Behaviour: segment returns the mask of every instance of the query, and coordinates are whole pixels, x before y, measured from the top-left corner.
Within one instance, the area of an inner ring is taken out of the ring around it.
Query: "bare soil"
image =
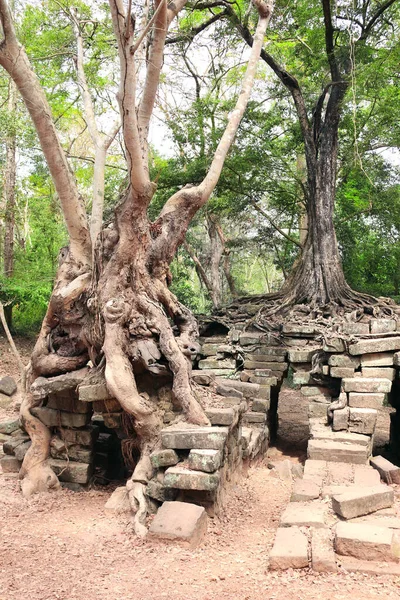
[[[111,492],[111,488],[94,489],[88,492],[74,493],[68,490],[24,500],[20,493],[17,479],[0,474],[0,600],[123,600],[215,600],[223,598],[246,600],[348,600],[400,598],[400,578],[349,573],[342,570],[335,574],[318,575],[307,570],[280,572],[268,571],[268,554],[273,542],[280,515],[288,501],[290,489],[288,484],[279,480],[265,463],[252,468],[232,490],[223,515],[209,521],[209,531],[205,542],[195,551],[147,540],[141,541],[134,537],[128,517],[105,514],[104,505]],[[286,457],[285,430],[292,433],[292,460],[298,460],[302,453],[301,434],[296,438],[294,430],[305,431],[296,418],[305,412],[295,401],[295,395],[292,391],[282,395],[280,407],[281,429],[279,442],[284,448],[270,448],[273,459]],[[0,375],[17,373],[15,362],[0,338]],[[24,356],[28,356],[31,343],[16,340]],[[10,408],[0,411],[0,419],[14,414]]]

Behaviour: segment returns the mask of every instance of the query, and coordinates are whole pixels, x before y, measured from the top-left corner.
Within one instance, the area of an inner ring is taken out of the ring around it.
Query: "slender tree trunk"
[[[220,307],[222,302],[222,292],[221,261],[224,251],[224,245],[218,230],[218,224],[214,215],[208,214],[207,217],[207,229],[210,241],[210,280],[212,287],[212,298],[214,307]]]

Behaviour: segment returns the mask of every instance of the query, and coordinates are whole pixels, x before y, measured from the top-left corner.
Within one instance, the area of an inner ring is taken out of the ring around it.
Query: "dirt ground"
[[[215,600],[225,598],[232,600],[348,600],[400,598],[400,578],[349,573],[342,570],[335,574],[318,575],[306,570],[281,573],[268,571],[268,552],[272,546],[277,525],[290,493],[289,485],[276,478],[264,463],[253,468],[231,492],[224,514],[220,518],[210,519],[207,540],[195,551],[135,538],[127,517],[105,514],[104,505],[111,492],[110,488],[100,488],[81,493],[74,493],[68,490],[24,500],[21,496],[17,480],[0,474],[0,600],[166,600]],[[290,454],[295,461],[304,452],[305,408],[297,403],[293,392],[282,395],[280,407],[281,430],[278,448],[271,448],[270,453],[275,459]],[[16,373],[15,362],[0,337],[0,376]],[[19,345],[24,356],[28,355],[30,343],[21,341]],[[0,411],[0,420],[13,414],[11,409]],[[387,435],[386,425],[382,425],[382,436]]]

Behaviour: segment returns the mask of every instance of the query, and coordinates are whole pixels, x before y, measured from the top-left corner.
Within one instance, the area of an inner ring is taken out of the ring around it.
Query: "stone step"
[[[60,481],[84,484],[88,483],[93,473],[93,466],[90,464],[55,459],[51,458],[49,461],[49,465],[58,477],[59,477]]]
[[[342,462],[358,464],[365,464],[369,456],[369,448],[363,445],[344,442],[339,442],[327,440],[317,440],[311,439],[308,443],[307,455],[309,459],[316,460],[321,460],[331,462]]]
[[[400,484],[400,468],[381,456],[377,456],[370,459],[371,466],[379,472],[380,476],[386,483],[391,484]]]
[[[326,423],[326,419],[311,418],[310,421],[310,435],[312,439],[342,442],[350,444],[356,444],[368,447],[371,441],[370,437],[366,435],[344,431],[332,431],[331,426]]]
[[[308,540],[306,535],[297,527],[292,527],[288,528],[278,528],[276,535],[274,544],[269,557],[269,568],[272,570],[285,570],[291,568],[296,569],[307,568],[309,564],[308,559]]]
[[[385,485],[379,485],[370,488],[366,487],[356,487],[342,494],[337,494],[332,497],[332,508],[336,513],[345,519],[350,519],[368,514],[384,508],[392,507],[394,500],[394,493],[393,489]]]
[[[382,527],[365,525],[364,523],[352,523],[340,522],[336,525],[335,534],[335,549],[338,554],[352,557],[364,560],[377,560],[393,562],[398,561],[398,550],[392,529]]]
[[[345,392],[372,393],[386,393],[390,392],[392,385],[391,381],[385,378],[376,378],[356,377],[351,378],[344,378],[342,381],[342,387]]]
[[[257,396],[259,391],[260,386],[256,383],[251,383],[245,382],[238,380],[230,379],[228,380],[217,377],[216,380],[217,385],[222,385],[233,388],[241,392],[245,398],[252,398]]]
[[[155,538],[172,541],[188,546],[192,549],[196,548],[205,537],[207,530],[207,515],[204,508],[190,503],[174,501],[176,502],[165,502],[158,511],[149,528],[149,536]]]
[[[218,450],[224,447],[228,433],[228,427],[218,427],[175,426],[166,428],[161,431],[161,440],[164,448],[179,449],[190,449],[194,448],[201,449],[211,449]]]
[[[319,485],[311,480],[303,479],[297,479],[294,484],[292,494],[290,500],[292,502],[305,502],[319,498],[320,493],[321,489]]]
[[[319,529],[313,529],[311,537],[311,565],[313,570],[317,572],[335,572],[338,570],[333,546],[333,542],[331,538],[331,533],[329,529],[321,528]]]
[[[291,527],[295,526],[300,527],[309,527],[320,528],[326,526],[325,522],[327,510],[327,505],[322,503],[312,502],[293,502],[288,505],[281,516],[280,527]]]
[[[163,484],[167,488],[171,488],[188,490],[213,491],[217,489],[220,481],[219,473],[207,473],[178,466],[177,466],[166,469]]]

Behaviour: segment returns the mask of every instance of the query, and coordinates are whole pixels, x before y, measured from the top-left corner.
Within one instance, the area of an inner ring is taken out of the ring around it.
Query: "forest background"
[[[196,216],[172,265],[172,290],[181,302],[196,312],[208,312],[238,295],[277,291],[287,277],[307,233],[304,192],[305,173],[303,140],[290,96],[266,63],[260,61],[257,79],[250,102],[212,199]],[[400,63],[398,12],[392,12],[360,51],[355,48],[354,14],[364,2],[339,2],[342,15],[352,11],[350,20],[334,21],[338,32],[349,39],[353,73],[344,101],[339,133],[338,177],[335,211],[335,227],[346,279],[352,288],[378,296],[389,296],[400,302],[400,177],[399,166],[400,120],[398,115]],[[178,19],[178,26],[169,34],[164,68],[156,105],[156,122],[151,131],[151,177],[159,189],[149,209],[150,219],[176,190],[203,179],[239,90],[248,51],[239,33],[226,18],[228,9],[217,2],[190,3]],[[117,52],[107,4],[51,0],[44,2],[15,2],[12,7],[21,39],[44,88],[88,211],[91,207],[95,150],[84,102],[84,86],[79,71],[79,43],[82,49],[83,69],[99,133],[111,131],[118,117],[116,64]],[[46,310],[58,263],[59,250],[68,240],[58,199],[35,133],[25,107],[4,70],[0,80],[0,150],[1,176],[0,225],[0,298],[16,333],[37,333]],[[300,81],[307,100],[318,96],[328,76],[320,2],[277,2],[268,35],[267,48]],[[128,180],[120,131],[110,143],[105,161],[105,220],[110,219]],[[231,4],[244,23],[251,18],[244,1]],[[142,6],[145,20],[149,4]]]

